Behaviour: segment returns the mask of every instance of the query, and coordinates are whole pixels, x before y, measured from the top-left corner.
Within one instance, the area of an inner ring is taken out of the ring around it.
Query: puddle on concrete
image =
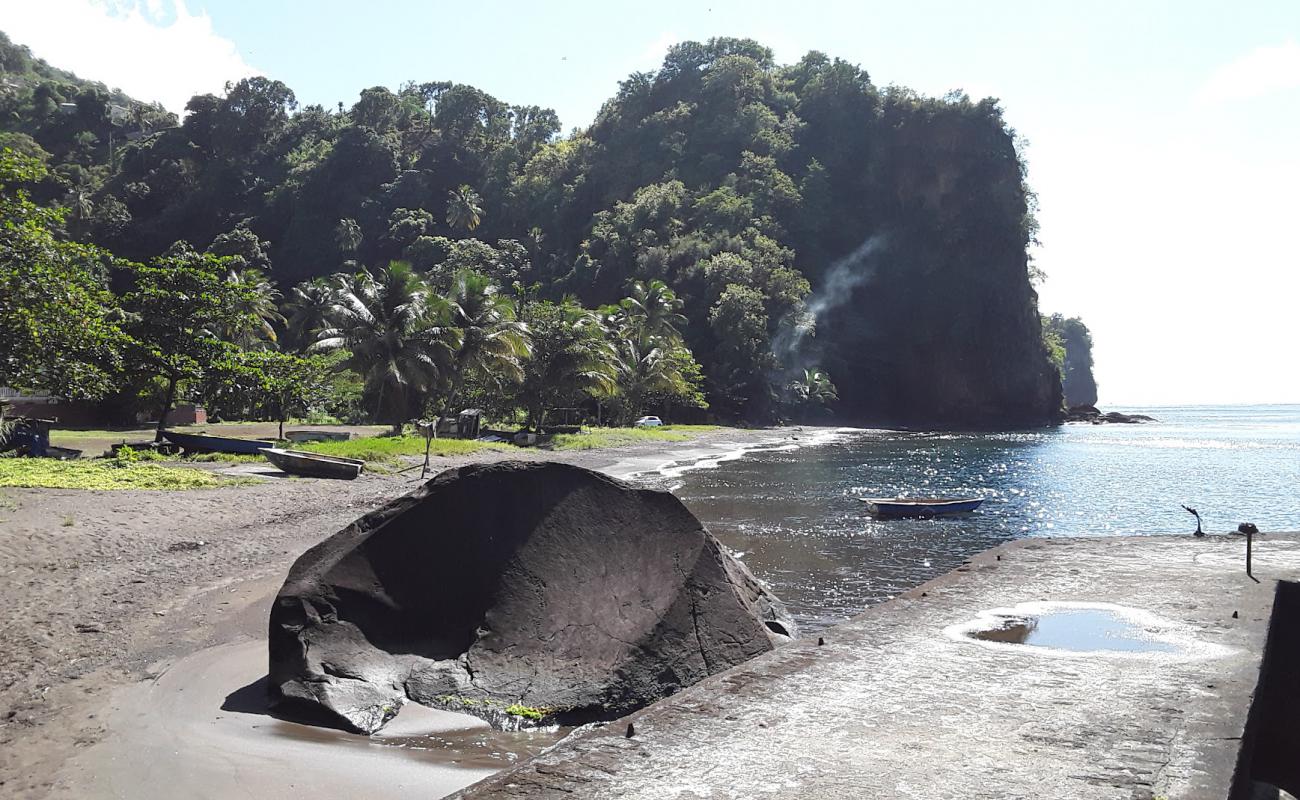
[[[1093,608],[1089,609],[1061,609],[1035,616],[999,616],[1000,624],[994,627],[970,631],[967,635],[977,640],[1034,646],[1080,652],[1103,651],[1145,653],[1175,653],[1181,649],[1171,643],[1154,638],[1157,632],[1144,629],[1130,618],[1112,609]]]
[[[993,647],[1007,647],[1055,657],[1082,657],[1097,656],[1148,659],[1201,659],[1222,657],[1232,652],[1231,648],[1205,640],[1203,631],[1186,623],[1166,618],[1143,609],[1101,602],[1073,601],[1038,601],[979,611],[973,619],[945,627],[944,636],[959,642],[975,642]]]

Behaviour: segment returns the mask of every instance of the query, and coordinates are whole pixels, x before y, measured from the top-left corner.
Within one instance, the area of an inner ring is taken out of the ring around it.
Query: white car
[[[634,423],[636,427],[656,427],[664,425],[662,421],[658,416],[643,416]]]

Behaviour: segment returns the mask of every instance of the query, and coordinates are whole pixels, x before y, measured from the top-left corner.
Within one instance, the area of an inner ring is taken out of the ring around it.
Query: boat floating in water
[[[189,452],[217,452],[237,454],[255,455],[266,449],[274,446],[274,441],[254,440],[198,434],[180,433],[164,429],[163,435],[167,440]]]
[[[360,474],[365,464],[362,460],[331,456],[302,451],[289,450],[271,447],[262,451],[263,455],[274,465],[284,472],[311,477],[343,479],[356,479]]]
[[[929,517],[974,512],[982,503],[984,498],[858,498],[867,505],[867,512],[878,517]]]

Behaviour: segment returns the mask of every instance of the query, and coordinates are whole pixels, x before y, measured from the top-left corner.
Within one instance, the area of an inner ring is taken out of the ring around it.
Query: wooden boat
[[[263,455],[273,464],[283,471],[294,474],[312,477],[344,479],[356,479],[364,467],[364,461],[360,460],[271,447],[262,451]]]
[[[253,440],[197,434],[180,433],[164,429],[163,435],[167,440],[189,452],[220,452],[225,453],[255,455],[265,449],[275,446],[273,441]]]
[[[339,440],[349,440],[353,438],[353,433],[346,431],[300,430],[285,432],[285,438],[294,442],[326,441]]]
[[[878,517],[929,517],[974,512],[982,503],[984,498],[858,498],[867,505],[868,513]]]

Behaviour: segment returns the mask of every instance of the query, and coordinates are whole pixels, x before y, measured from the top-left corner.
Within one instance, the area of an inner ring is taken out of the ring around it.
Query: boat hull
[[[217,452],[234,454],[255,455],[266,449],[274,446],[274,442],[262,440],[253,440],[195,434],[178,433],[164,430],[163,435],[167,440],[189,452]]]
[[[350,432],[342,431],[298,430],[285,432],[285,438],[291,441],[298,442],[346,440],[352,439],[354,435]]]
[[[313,453],[275,448],[269,448],[261,452],[269,461],[284,472],[310,477],[351,480],[358,477],[362,471],[364,462],[360,460],[329,456]]]
[[[862,501],[866,504],[868,513],[874,516],[885,518],[918,517],[922,518],[974,512],[983,503],[983,498],[936,499],[903,499],[863,498]]]

